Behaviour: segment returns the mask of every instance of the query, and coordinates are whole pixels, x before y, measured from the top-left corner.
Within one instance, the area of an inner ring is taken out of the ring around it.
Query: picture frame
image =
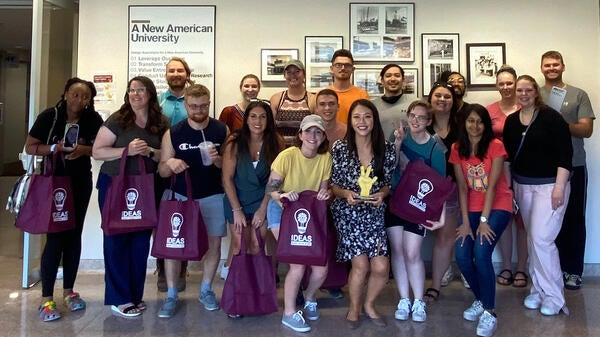
[[[467,86],[470,88],[485,88],[494,89],[496,84],[496,71],[504,64],[506,64],[506,48],[505,43],[468,43],[466,46],[467,70]]]
[[[424,33],[421,35],[422,41],[422,69],[423,73],[422,80],[423,84],[422,89],[423,96],[427,96],[433,83],[436,82],[442,72],[447,71],[455,71],[460,72],[459,37],[459,33]]]
[[[414,62],[415,3],[349,3],[350,45],[350,50],[355,61],[404,62]]]
[[[305,63],[306,71],[307,87],[317,90],[325,88],[333,83],[333,77],[330,70],[332,56],[335,51],[343,48],[343,36],[305,36]]]
[[[368,64],[366,65],[356,65],[353,77],[353,84],[365,90],[372,97],[382,96],[385,91],[381,82],[380,74],[381,70],[386,64]],[[411,101],[418,99],[418,86],[419,82],[418,75],[418,68],[408,68],[402,67],[404,71],[404,83],[403,94],[408,96]]]
[[[261,81],[263,82],[284,81],[283,72],[284,74],[284,65],[290,60],[299,58],[299,49],[261,49]]]

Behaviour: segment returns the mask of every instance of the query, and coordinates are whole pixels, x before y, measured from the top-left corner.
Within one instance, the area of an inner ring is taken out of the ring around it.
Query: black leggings
[[[46,236],[46,243],[42,254],[41,261],[42,297],[52,297],[57,273],[61,258],[63,262],[63,289],[72,289],[74,285],[80,260],[81,250],[81,237],[86,213],[92,190],[91,172],[88,177],[76,179],[72,178],[73,195],[75,203],[75,211],[76,227],[72,230],[56,233],[48,233]]]

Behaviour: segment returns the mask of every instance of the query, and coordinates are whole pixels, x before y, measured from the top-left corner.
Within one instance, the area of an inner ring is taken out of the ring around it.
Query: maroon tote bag
[[[390,211],[397,216],[408,221],[430,227],[426,220],[436,221],[440,219],[444,203],[453,192],[455,188],[455,184],[450,177],[444,177],[438,173],[424,162],[420,160],[414,160],[409,163],[404,171],[398,184],[391,197],[390,204]]]
[[[281,218],[280,229],[276,254],[279,261],[288,263],[323,266],[327,263],[327,200],[316,200],[317,192],[307,190],[300,192],[298,200],[291,202],[286,198],[282,198],[283,209]]]
[[[232,260],[227,278],[224,285],[221,300],[221,306],[225,313],[232,315],[264,315],[273,313],[278,311],[277,293],[275,275],[271,257],[264,254],[264,244],[259,230],[255,230],[260,253],[254,254],[248,254],[246,251],[246,239],[242,239],[240,253],[234,256]],[[242,238],[245,238],[244,231],[251,230],[245,228],[242,233]]]
[[[208,239],[206,227],[202,217],[200,207],[197,201],[192,198],[192,194],[191,181],[187,169],[185,173],[187,200],[176,200],[173,188],[176,178],[175,174],[171,176],[171,182],[170,197],[166,200],[160,201],[158,225],[155,234],[151,253],[154,257],[181,260],[201,260],[208,249]]]
[[[132,232],[155,228],[157,224],[157,214],[155,204],[154,181],[154,173],[150,173],[146,172],[145,164],[141,156],[137,155],[139,174],[125,174],[125,167],[128,151],[126,147],[122,155],[120,163],[119,174],[113,177],[107,190],[105,202],[101,214],[102,218],[101,225],[105,235],[112,235]]]
[[[58,154],[56,153],[52,155],[52,166],[45,165],[43,174],[39,174],[33,175],[25,202],[16,219],[15,226],[26,232],[33,234],[39,234],[61,232],[75,228],[75,210],[71,179],[69,176],[55,176],[54,171]],[[64,161],[64,154],[60,153],[61,156]]]

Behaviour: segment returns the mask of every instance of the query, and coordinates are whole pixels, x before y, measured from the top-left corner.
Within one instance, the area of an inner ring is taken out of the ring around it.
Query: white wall
[[[566,82],[585,89],[589,94],[596,113],[600,115],[600,71],[596,64],[600,57],[599,4],[597,0],[581,0],[570,3],[552,0],[506,0],[501,2],[476,0],[449,1],[415,0],[415,62],[406,65],[421,68],[421,33],[459,33],[461,73],[466,74],[465,43],[506,42],[506,61],[517,69],[519,74],[526,73],[543,80],[539,70],[540,56],[545,50],[556,49],[563,53],[567,67],[564,77]],[[294,1],[268,0],[206,0],[203,4],[216,4],[216,111],[239,100],[238,84],[241,77],[247,73],[260,74],[260,48],[299,48],[302,60],[304,53],[304,35],[340,35],[344,37],[344,47],[349,48],[349,0],[326,1],[316,0]],[[165,1],[80,0],[78,76],[89,79],[96,72],[111,72],[119,89],[122,93],[127,83],[127,54],[128,4],[195,5],[196,1],[173,0]],[[593,244],[592,238],[600,238],[600,208],[592,206],[600,200],[600,192],[592,188],[600,182],[600,131],[586,141],[590,177],[586,263],[600,263],[600,247]],[[86,222],[82,259],[102,259],[102,236],[99,228],[100,218],[94,194]],[[499,98],[495,91],[471,91],[465,96],[466,101],[487,104]],[[266,98],[282,88],[264,87],[260,96]],[[122,102],[117,101],[111,110],[115,111]],[[387,2],[364,0],[361,2]]]

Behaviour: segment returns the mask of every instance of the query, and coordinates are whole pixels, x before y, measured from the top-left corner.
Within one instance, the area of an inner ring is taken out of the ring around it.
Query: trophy
[[[371,166],[365,169],[365,167],[361,165],[360,168],[361,173],[357,181],[360,188],[360,195],[353,198],[361,201],[375,201],[376,199],[369,194],[373,185],[377,180],[377,176],[370,178]]]

